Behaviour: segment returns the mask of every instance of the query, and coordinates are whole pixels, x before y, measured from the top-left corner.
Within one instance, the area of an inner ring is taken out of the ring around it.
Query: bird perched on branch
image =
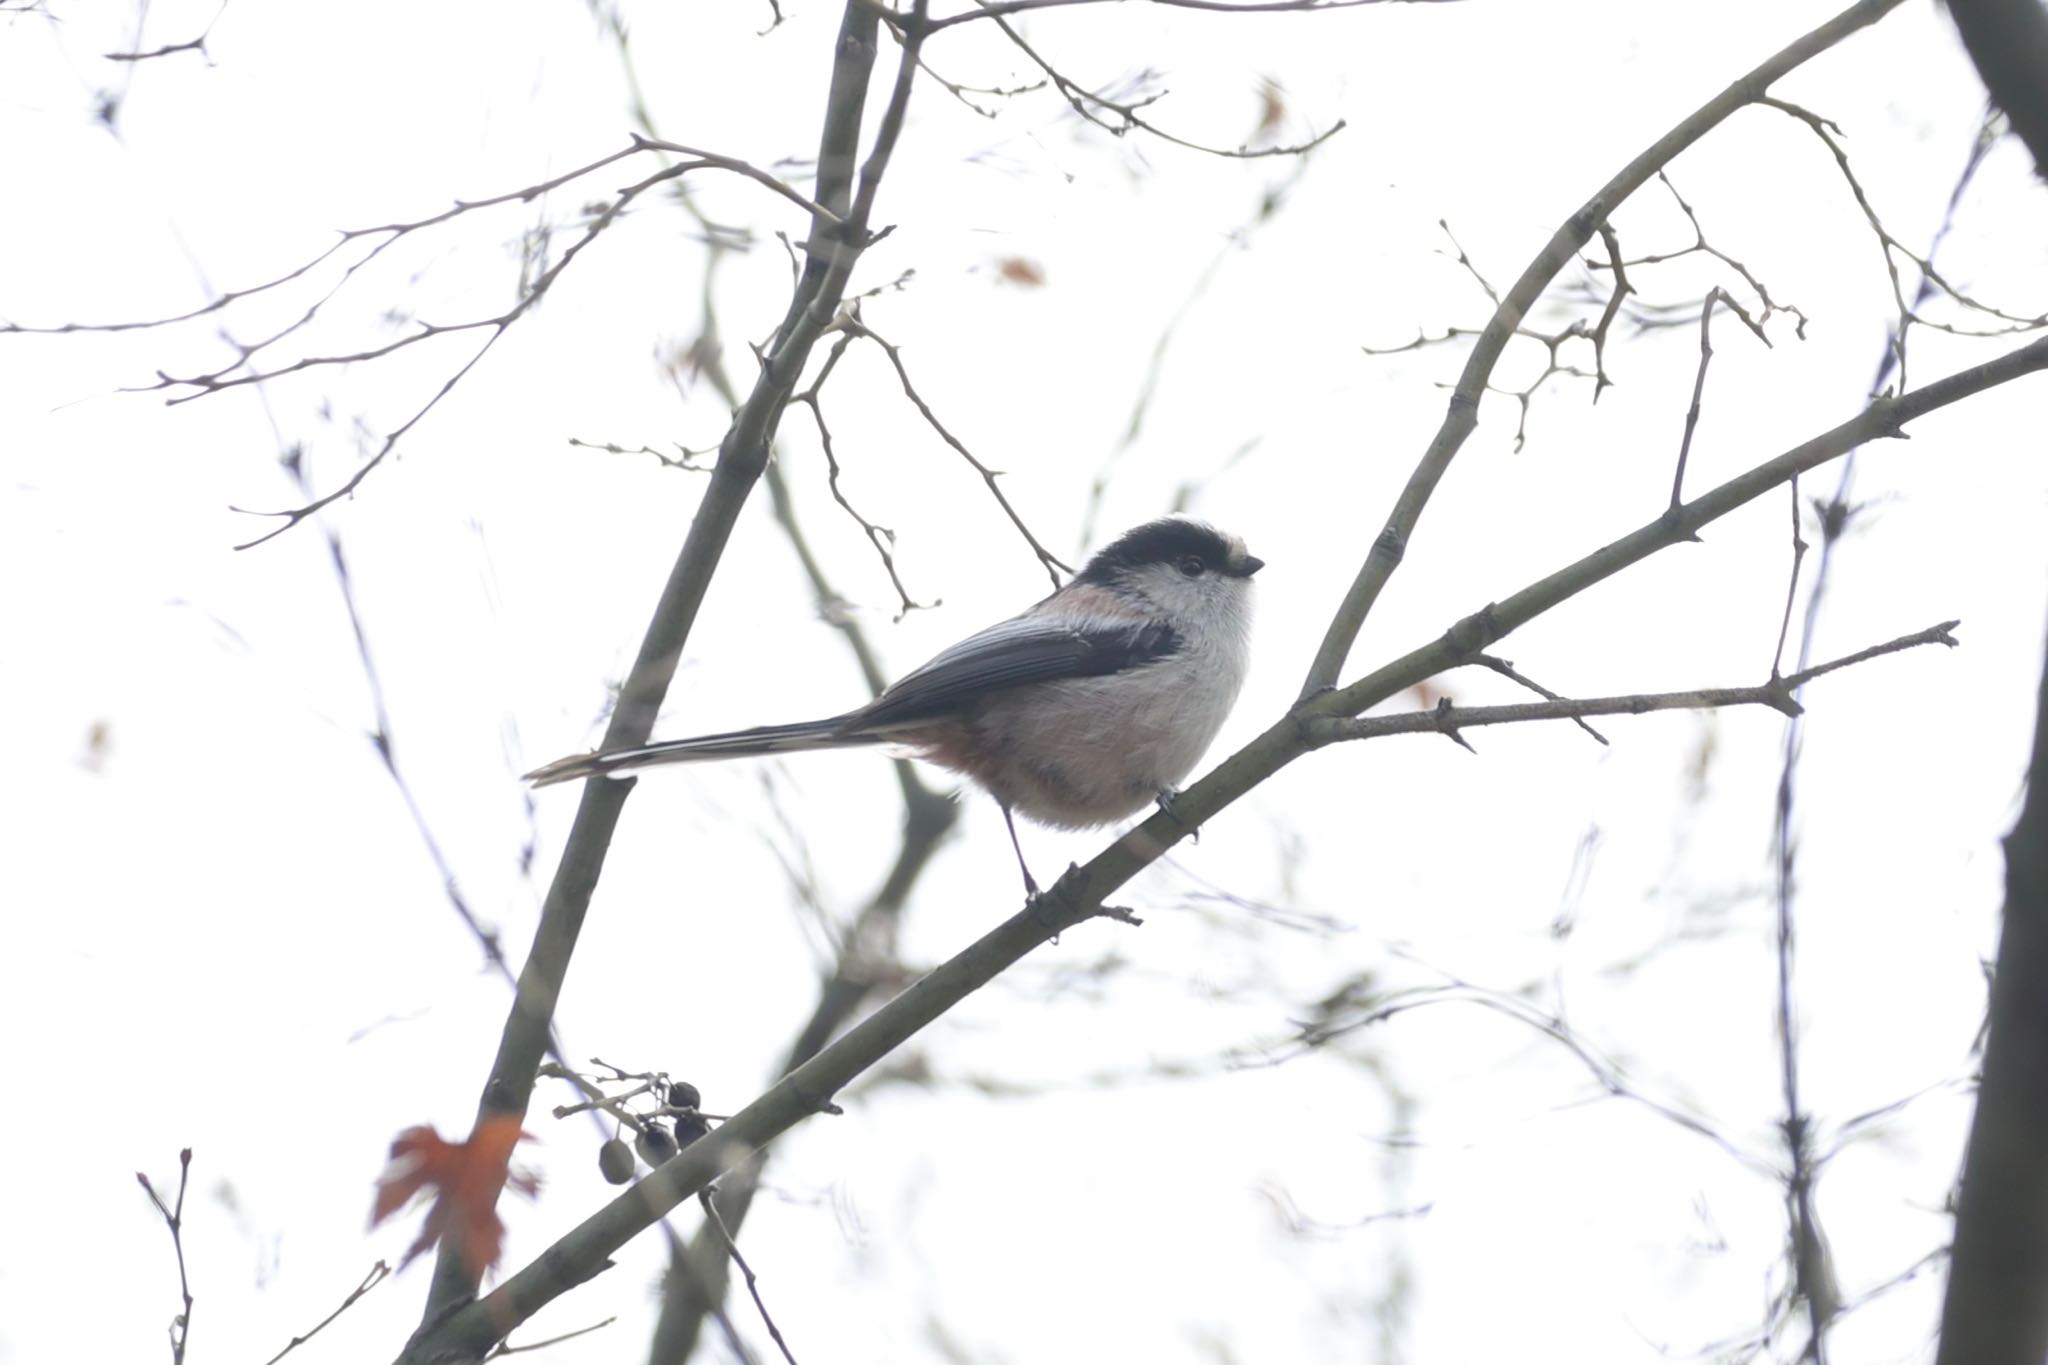
[[[1012,812],[1050,826],[1078,829],[1105,825],[1170,799],[1213,741],[1236,700],[1248,668],[1251,578],[1263,565],[1238,539],[1198,520],[1170,516],[1133,528],[1096,553],[1073,579],[1039,603],[948,648],[860,708],[824,719],[688,738],[560,759],[525,775],[535,786],[624,773],[655,765],[886,744],[962,774],[986,789],[1002,808],[1029,894],[1038,893],[1017,839]]]

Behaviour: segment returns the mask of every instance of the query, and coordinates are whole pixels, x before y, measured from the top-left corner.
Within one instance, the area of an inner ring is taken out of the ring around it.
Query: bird
[[[1250,665],[1251,578],[1265,565],[1239,538],[1196,518],[1174,515],[1136,525],[1096,552],[1073,578],[1030,608],[963,639],[905,675],[865,705],[823,719],[698,736],[564,757],[523,775],[535,787],[671,764],[886,744],[962,775],[988,792],[1001,807],[1029,897],[1039,894],[1017,837],[1014,814],[1054,828],[1085,829],[1109,825],[1156,803],[1170,812],[1179,785],[1212,744],[1240,692]]]

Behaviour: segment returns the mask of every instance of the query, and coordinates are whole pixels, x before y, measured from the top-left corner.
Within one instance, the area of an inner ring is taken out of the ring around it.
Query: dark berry
[[[679,1149],[675,1137],[660,1123],[649,1121],[635,1140],[635,1147],[641,1157],[652,1167],[658,1167],[675,1156]]]
[[[614,1138],[601,1145],[599,1153],[599,1168],[607,1182],[616,1185],[626,1184],[632,1180],[635,1170],[634,1150],[624,1141],[618,1138]]]

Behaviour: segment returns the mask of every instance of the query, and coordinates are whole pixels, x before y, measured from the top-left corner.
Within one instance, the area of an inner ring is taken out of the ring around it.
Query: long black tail
[[[537,787],[656,765],[755,756],[818,749],[857,746],[882,742],[884,737],[870,732],[846,733],[847,715],[817,721],[767,727],[655,743],[640,747],[569,756],[550,763],[524,775],[526,781]]]

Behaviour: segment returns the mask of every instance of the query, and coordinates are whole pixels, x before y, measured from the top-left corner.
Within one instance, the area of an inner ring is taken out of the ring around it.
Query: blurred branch
[[[855,173],[861,122],[877,47],[879,15],[865,0],[848,0],[835,53],[821,137],[815,197],[832,215],[814,217],[805,266],[782,323],[761,355],[759,370],[721,445],[718,460],[607,727],[603,748],[631,747],[646,742],[694,622],[743,506],[768,461],[774,430],[816,343],[835,316],[855,264],[872,238],[866,226],[904,119],[915,69],[916,39],[905,44],[896,81],[867,158]],[[478,1116],[525,1112],[550,1035],[553,1011],[632,782],[586,782],[481,1099]],[[477,1282],[464,1263],[444,1248],[422,1322],[404,1357],[416,1361],[438,1359],[451,1325],[450,1310],[474,1298]],[[493,1319],[488,1339],[498,1340],[524,1317]]]
[[[1344,991],[1314,1006],[1313,1017],[1298,1024],[1293,1044],[1301,1050],[1323,1049],[1339,1039],[1421,1009],[1450,1004],[1474,1005],[1525,1026],[1561,1047],[1584,1067],[1605,1095],[1637,1104],[1677,1127],[1706,1140],[1749,1170],[1769,1170],[1767,1164],[1706,1118],[1655,1097],[1636,1086],[1620,1066],[1569,1025],[1558,1013],[1513,994],[1481,987],[1450,976],[1446,984],[1412,987],[1380,993]],[[1282,1064],[1292,1058],[1285,1054],[1273,1057],[1272,1064]]]
[[[2039,0],[1948,0],[1948,7],[1967,50],[1995,104],[2005,112],[2014,130],[2032,153],[2037,176],[2048,180],[2048,11]]]
[[[959,18],[992,18],[1005,37],[1041,71],[1081,119],[1117,137],[1138,129],[1185,149],[1226,158],[1249,159],[1303,155],[1347,127],[1342,119],[1303,143],[1262,148],[1245,145],[1233,149],[1209,146],[1178,137],[1142,117],[1137,111],[1163,97],[1163,91],[1146,97],[1120,100],[1087,89],[1058,70],[1029,43],[1015,27],[994,11],[999,6],[987,5],[981,12]],[[1382,0],[1355,0],[1359,3],[1376,3]],[[1334,7],[1326,4],[1314,8]]]
[[[148,330],[193,321],[296,283],[352,245],[371,244],[293,320],[257,342],[229,342],[232,359],[213,369],[182,376],[159,371],[155,382],[133,391],[171,391],[167,403],[178,404],[300,373],[382,359],[436,340],[480,332],[483,339],[402,423],[384,435],[377,450],[339,486],[296,507],[271,511],[234,510],[277,520],[275,528],[236,547],[250,549],[294,527],[353,492],[463,380],[509,330],[534,309],[581,253],[647,192],[700,168],[726,170],[762,184],[813,216],[813,236],[836,233],[857,252],[868,244],[865,209],[859,209],[858,229],[836,209],[802,195],[780,179],[738,158],[635,136],[632,145],[547,180],[477,200],[457,200],[449,209],[420,218],[343,231],[332,245],[297,268],[248,289],[223,293],[206,305],[178,314],[136,322],[76,323],[42,326],[0,323],[0,335]],[[398,338],[351,352],[324,353],[272,360],[273,349],[315,321],[357,274],[400,240],[481,210],[531,202],[616,162],[649,151],[685,154],[691,159],[670,163],[635,183],[616,190],[588,218],[578,236],[549,267],[522,283],[511,306],[492,316],[438,324],[417,321]]]
[[[1237,14],[1325,11],[1388,3],[1445,3],[1449,0],[1246,0],[1240,4],[1227,0],[1148,0],[1164,7]],[[1105,0],[978,0],[980,8],[931,22],[928,30],[935,31],[983,19],[998,19],[1006,15],[1042,9],[1109,2]]]
[[[785,1076],[817,1054],[871,998],[904,975],[895,948],[899,920],[913,887],[956,822],[959,808],[949,796],[930,790],[911,763],[899,759],[893,764],[904,806],[903,832],[892,867],[842,937],[831,975],[821,983],[812,1014],[798,1032],[777,1075]],[[726,1294],[729,1267],[737,1255],[735,1233],[746,1220],[761,1179],[767,1153],[760,1153],[723,1177],[706,1208],[723,1226],[705,1228],[673,1253],[649,1354],[652,1365],[679,1365],[693,1355],[705,1318],[716,1313]],[[843,634],[871,693],[880,694],[888,681],[866,637],[818,561],[801,526],[780,464],[771,463],[764,476],[774,513],[811,586],[822,616]],[[711,307],[710,270],[706,274],[704,321],[699,341],[709,341],[704,372],[714,388],[730,402],[735,396],[730,375],[718,358],[716,316]]]
[[[1091,479],[1085,511],[1079,528],[1078,543],[1085,545],[1098,543],[1098,520],[1116,465],[1137,446],[1165,374],[1169,350],[1181,330],[1205,300],[1227,264],[1244,259],[1252,248],[1254,236],[1273,222],[1290,206],[1313,161],[1306,156],[1296,159],[1281,176],[1261,187],[1255,208],[1242,223],[1224,234],[1206,264],[1180,292],[1177,304],[1155,338],[1124,429],[1115,447],[1105,456]],[[1198,476],[1191,472],[1185,478],[1177,502],[1182,501]]]
[[[1085,866],[1071,867],[1050,890],[857,1024],[701,1140],[592,1215],[483,1299],[460,1307],[414,1342],[403,1359],[410,1365],[465,1357],[574,1286],[633,1236],[794,1125],[830,1107],[841,1089],[975,991],[1061,933],[1098,916],[1129,920],[1130,912],[1105,900],[1187,835],[1313,746],[1310,736],[1317,719],[1362,711],[1455,664],[1577,593],[1666,548],[1792,477],[1881,434],[1897,435],[1905,423],[2025,374],[2048,369],[2048,337],[2013,352],[1900,397],[1879,399],[1856,417],[1715,489],[1515,594],[1460,621],[1439,638],[1351,685],[1298,707],[1175,799],[1173,814],[1160,813],[1123,835]]]
[[[2038,1365],[2048,1354],[2048,1235],[2048,1027],[2048,663],[2039,686],[2025,802],[2005,843],[2006,894],[1977,1108],[1967,1146],[1937,1365]]]
[[[1844,1302],[1817,1212],[1815,1189],[1830,1150],[1816,1151],[1814,1118],[1801,1103],[1794,965],[1798,842],[1794,834],[1798,768],[1804,737],[1803,717],[1795,713],[1785,726],[1774,812],[1776,941],[1775,1021],[1784,1112],[1779,1127],[1788,1160],[1781,1182],[1785,1193],[1788,1274],[1767,1332],[1782,1329],[1783,1320],[1803,1305],[1811,1350],[1817,1362],[1825,1355],[1827,1335],[1834,1321],[1857,1301]],[[1858,455],[1854,449],[1845,457],[1832,499],[1817,506],[1820,535],[1819,554],[1802,621],[1797,656],[1801,669],[1811,659],[1834,560],[1833,552],[1850,521],[1850,494]],[[1964,194],[1991,145],[1987,119],[1950,191],[1942,219],[1928,246],[1914,305],[1917,309],[1939,288],[1931,266],[1956,218]],[[1803,532],[1797,478],[1791,482],[1791,564],[1785,610],[1773,664],[1774,674],[1782,661],[1808,545]],[[1877,392],[1903,363],[1905,333],[1913,315],[1902,311],[1881,357],[1870,389]],[[1841,1142],[1875,1115],[1860,1115],[1845,1122],[1832,1141]],[[1840,167],[1854,189],[1855,183],[1844,160]]]
[[[843,936],[831,975],[822,982],[810,1017],[799,1030],[777,1075],[784,1078],[818,1054],[879,991],[899,982],[904,974],[895,949],[899,919],[914,886],[958,818],[954,800],[925,786],[913,765],[900,759],[894,764],[904,804],[903,832],[893,865]],[[664,1287],[662,1308],[650,1347],[651,1365],[681,1365],[693,1352],[704,1318],[723,1301],[728,1277],[725,1243],[744,1222],[760,1184],[767,1153],[760,1153],[720,1178],[714,1201],[727,1230],[722,1238],[707,1228],[678,1249]],[[766,478],[778,517],[822,604],[837,600],[799,529],[779,469],[772,466]],[[886,682],[857,626],[842,613],[828,613],[846,636],[874,692]]]
[[[1566,220],[1506,294],[1478,340],[1453,391],[1443,423],[1416,466],[1333,619],[1309,669],[1299,695],[1305,700],[1335,685],[1358,634],[1385,585],[1399,565],[1436,486],[1477,423],[1480,398],[1507,343],[1559,271],[1597,234],[1615,209],[1665,165],[1739,109],[1762,100],[1773,82],[1896,8],[1903,0],[1862,0],[1778,52],[1686,118],[1625,167]]]

